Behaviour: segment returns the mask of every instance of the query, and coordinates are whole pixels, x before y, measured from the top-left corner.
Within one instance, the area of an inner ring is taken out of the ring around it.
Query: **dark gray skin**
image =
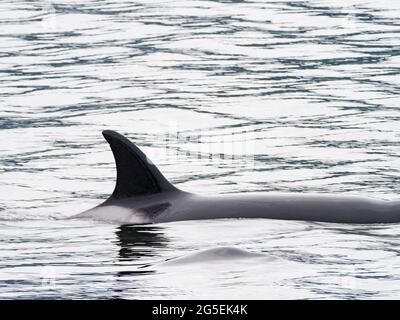
[[[117,182],[113,194],[101,205],[73,217],[76,218],[88,218],[116,222],[122,224],[143,224],[190,220],[236,218],[266,218],[273,219],[365,224],[374,223],[395,223],[400,222],[400,201],[387,201],[347,195],[304,194],[298,193],[251,193],[229,194],[210,196],[202,196],[182,191],[170,184],[157,169],[136,146],[123,136],[113,131],[107,130],[102,133],[110,145],[115,157],[117,169]]]

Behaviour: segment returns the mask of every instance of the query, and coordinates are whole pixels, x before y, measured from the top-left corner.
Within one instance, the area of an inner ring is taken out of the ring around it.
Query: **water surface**
[[[244,220],[194,221],[145,226],[121,226],[97,222],[63,220],[103,201],[113,190],[115,171],[112,155],[101,135],[101,130],[114,129],[126,134],[142,148],[167,177],[181,189],[202,194],[259,191],[349,193],[388,199],[398,198],[400,158],[399,126],[400,114],[400,3],[393,1],[121,1],[6,1],[0,5],[0,298],[129,298],[253,298],[257,299],[400,298],[399,225],[357,226],[271,220]],[[164,265],[166,260],[195,254],[206,257],[202,263]],[[228,150],[232,138],[251,148]],[[231,248],[221,258],[222,248]],[[229,254],[243,249],[244,255]]]

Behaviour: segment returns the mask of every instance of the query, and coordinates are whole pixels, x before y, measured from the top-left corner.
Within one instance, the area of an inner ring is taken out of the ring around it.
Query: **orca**
[[[400,201],[389,201],[349,195],[337,195],[321,194],[250,192],[204,196],[180,190],[171,184],[137,146],[120,134],[111,130],[104,130],[102,134],[109,144],[115,159],[117,175],[114,191],[109,198],[99,205],[72,217],[73,218],[86,218],[123,224],[150,224],[189,220],[240,218],[262,218],[288,220],[359,224],[384,223],[400,223]]]
[[[263,254],[250,252],[245,250],[234,247],[219,247],[215,248],[203,250],[167,260],[157,265],[162,267],[177,266],[194,265],[198,265],[220,263],[226,263],[230,261],[235,261],[237,262],[242,261],[246,262],[251,259],[262,259],[266,262],[271,262],[278,259],[277,258]]]

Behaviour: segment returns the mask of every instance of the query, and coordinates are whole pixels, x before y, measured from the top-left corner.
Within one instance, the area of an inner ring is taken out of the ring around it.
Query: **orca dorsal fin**
[[[172,191],[177,190],[161,173],[152,162],[148,159],[144,153],[129,140],[127,138],[116,132],[111,130],[106,130],[102,132],[102,134],[109,144],[114,155],[117,172],[116,186],[110,198],[118,199],[141,195],[157,193],[165,191]]]

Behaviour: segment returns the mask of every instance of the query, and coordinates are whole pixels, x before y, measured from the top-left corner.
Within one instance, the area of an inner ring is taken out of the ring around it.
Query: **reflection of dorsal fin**
[[[116,132],[109,130],[103,131],[103,135],[109,144],[114,155],[117,171],[117,179],[115,188],[111,198],[117,199],[130,197],[138,195],[151,194],[160,192],[178,190],[170,183],[169,183],[156,167],[134,144],[125,137]]]

